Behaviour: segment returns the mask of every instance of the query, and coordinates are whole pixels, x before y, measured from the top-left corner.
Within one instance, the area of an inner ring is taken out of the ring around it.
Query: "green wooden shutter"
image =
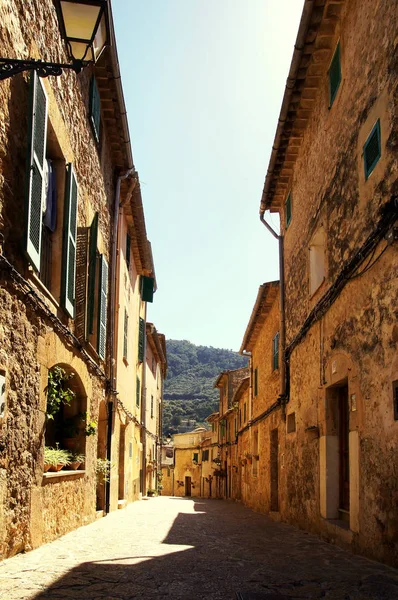
[[[254,373],[254,396],[257,396],[258,394],[258,370],[259,369],[255,368]]]
[[[101,255],[100,266],[99,296],[98,321],[98,341],[97,350],[100,358],[105,359],[106,349],[106,328],[107,306],[108,275],[108,264],[103,255]]]
[[[145,276],[141,276],[141,296],[142,300],[148,302],[152,303],[153,301],[154,287],[154,278]]]
[[[379,119],[374,126],[372,130],[365,143],[363,153],[364,157],[365,175],[365,179],[367,179],[373,170],[379,160],[381,156],[381,146],[380,123]]]
[[[340,49],[340,43],[338,43],[331,62],[329,72],[329,86],[330,102],[330,106],[332,105],[338,90],[341,80],[341,72]]]
[[[131,238],[128,232],[126,235],[126,264],[128,271],[130,268],[130,262],[131,244]]]
[[[95,287],[96,280],[97,258],[98,221],[98,213],[96,213],[91,224],[90,228],[89,251],[89,262],[88,285],[88,322],[87,326],[89,335],[94,333],[94,319],[95,305],[96,285]]]
[[[64,226],[63,249],[62,299],[62,305],[71,318],[74,318],[75,308],[75,288],[76,266],[76,250],[77,218],[78,190],[77,183],[72,164],[69,164],[67,170],[67,177],[64,210]]]
[[[126,310],[125,308],[124,315],[124,337],[123,352],[123,356],[127,361],[128,351],[128,315]]]
[[[44,173],[43,173],[46,150],[47,122],[47,115],[48,105],[47,96],[43,84],[35,71],[33,71],[31,81],[31,123],[28,152],[28,165],[29,171],[28,175],[27,198],[27,227],[26,250],[28,256],[34,268],[39,272],[40,270],[40,262],[42,231],[42,212],[44,188]]]
[[[101,106],[100,101],[100,97],[98,87],[94,76],[91,81],[90,96],[90,121],[92,126],[93,132],[97,142],[99,142],[100,136],[100,108]]]
[[[289,193],[285,204],[285,211],[286,225],[286,229],[287,229],[291,221],[292,217],[292,208],[291,193]]]
[[[140,405],[140,380],[138,376],[136,379],[136,406],[139,407]]]
[[[138,360],[139,362],[143,362],[144,358],[145,334],[145,320],[140,317],[139,320],[139,329],[138,350]]]

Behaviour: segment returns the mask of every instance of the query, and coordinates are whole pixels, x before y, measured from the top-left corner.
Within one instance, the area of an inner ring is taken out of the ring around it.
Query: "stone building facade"
[[[322,535],[327,539],[392,565],[398,562],[397,478],[393,470],[398,449],[397,383],[398,379],[397,324],[397,238],[397,168],[396,53],[394,47],[398,9],[394,1],[325,1],[305,3],[259,211],[262,217],[267,210],[280,213],[283,255],[280,356],[286,375],[281,381],[281,405],[269,415],[271,432],[275,432],[275,451],[270,453],[270,470],[274,459],[278,490],[274,506],[280,518]],[[264,336],[272,336],[274,324],[263,323]],[[264,498],[265,510],[272,510],[272,499]],[[253,349],[252,367],[256,368],[256,357]],[[259,376],[259,393],[263,384]]]
[[[109,512],[118,505],[120,431],[125,412],[119,402],[115,369],[117,341],[123,330],[115,316],[116,281],[118,277],[117,218],[120,206],[135,205],[140,183],[133,163],[111,14],[109,12],[111,41],[95,65],[87,67],[78,74],[67,70],[59,77],[39,78],[36,73],[22,73],[1,82],[0,89],[0,313],[0,379],[1,387],[0,424],[0,554],[4,557],[36,547],[96,518],[96,508]],[[25,2],[9,0],[0,5],[0,55],[12,58],[38,58],[49,61],[68,63],[66,47],[61,37],[54,5],[51,0]],[[146,235],[141,202],[141,214],[121,218],[119,222],[130,227],[136,271],[154,282],[153,263]],[[83,457],[81,466],[57,472],[45,472],[44,459],[45,445],[67,449],[67,439],[73,451]],[[48,417],[56,373],[62,373],[63,385],[72,401],[64,403],[52,419]],[[110,481],[98,483],[97,457],[108,460],[112,465]],[[134,473],[132,468],[129,496],[133,500]],[[134,391],[136,376],[134,371],[129,392]],[[145,304],[140,300],[140,314],[145,314]]]

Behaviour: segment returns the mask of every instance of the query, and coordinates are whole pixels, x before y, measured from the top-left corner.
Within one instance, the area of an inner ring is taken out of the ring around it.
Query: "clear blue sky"
[[[148,317],[167,338],[187,339],[194,343],[239,350],[260,283],[278,278],[277,243],[259,221],[258,209],[304,0],[122,0],[112,0],[120,65],[135,164],[140,176],[148,236],[152,243],[158,286],[153,305],[149,306]],[[271,221],[277,228],[279,219],[273,214]]]

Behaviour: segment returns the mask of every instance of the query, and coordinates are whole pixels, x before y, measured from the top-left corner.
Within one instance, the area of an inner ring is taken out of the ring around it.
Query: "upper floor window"
[[[151,397],[151,418],[154,418],[154,398],[152,394]]]
[[[320,227],[319,229],[313,237],[309,248],[310,254],[309,258],[310,264],[310,294],[312,295],[317,290],[324,280],[325,276],[325,233],[323,227]]]
[[[126,234],[125,249],[125,257],[127,269],[128,271],[130,268],[130,264],[131,244],[131,237],[129,233]]]
[[[100,96],[97,84],[95,77],[92,77],[90,89],[90,105],[89,107],[90,121],[95,138],[98,143],[100,139],[100,130],[101,116],[100,111],[101,107],[100,100]]]
[[[337,93],[342,78],[341,69],[340,41],[338,42],[332,59],[328,73],[329,83],[329,107],[331,107],[333,103]]]
[[[142,301],[149,302],[153,303],[154,285],[154,278],[141,275],[140,282],[140,287],[141,297]]]
[[[285,204],[285,225],[286,229],[287,229],[291,222],[292,218],[292,197],[291,192],[290,192],[287,197]]]
[[[108,284],[108,264],[104,256],[98,252],[98,227],[99,215],[96,213],[91,224],[89,232],[88,273],[87,314],[87,337],[102,359],[105,359],[106,339],[106,320],[107,306]],[[127,325],[125,320],[125,327]]]
[[[275,370],[279,368],[279,332],[277,332],[273,338],[272,345],[272,364],[273,370]]]
[[[257,396],[258,394],[258,368],[255,368],[254,371],[254,396]]]
[[[129,317],[126,309],[125,308],[124,315],[124,330],[123,351],[123,357],[127,362],[128,354],[128,325]]]
[[[374,169],[381,156],[381,142],[380,123],[379,119],[375,124],[364,145],[363,151],[365,174],[366,181]]]
[[[136,406],[138,407],[140,406],[141,392],[141,383],[139,378],[137,375],[136,382]]]

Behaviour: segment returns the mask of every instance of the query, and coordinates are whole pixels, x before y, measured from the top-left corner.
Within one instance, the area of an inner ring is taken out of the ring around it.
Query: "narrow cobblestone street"
[[[160,497],[136,503],[24,555],[18,555],[0,564],[0,600],[44,599],[65,600],[84,598],[92,600],[122,600],[135,598],[234,599],[238,591],[247,599],[274,598],[325,598],[330,600],[351,599],[361,600],[398,598],[398,572],[374,562],[349,554],[310,535],[284,524],[277,523],[238,504],[214,500],[172,498]]]

